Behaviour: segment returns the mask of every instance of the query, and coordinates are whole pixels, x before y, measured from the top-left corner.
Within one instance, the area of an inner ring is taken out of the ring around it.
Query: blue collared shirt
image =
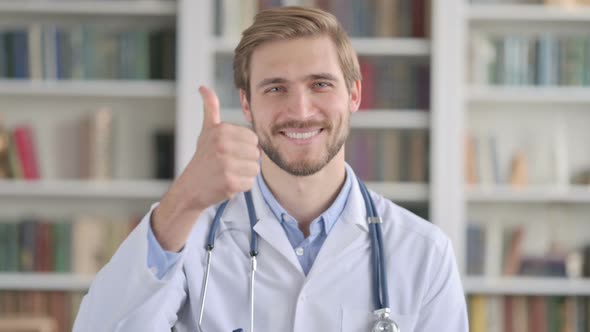
[[[309,237],[305,238],[303,232],[299,229],[297,221],[291,216],[285,210],[271,193],[261,174],[257,175],[257,184],[266,203],[274,215],[281,224],[289,240],[306,276],[313,264],[327,236],[342,213],[344,209],[352,187],[352,179],[354,176],[351,169],[346,164],[346,177],[345,182],[340,192],[330,207],[325,211],[310,224],[310,233]],[[160,280],[176,262],[180,255],[174,252],[165,251],[156,239],[151,227],[149,227],[148,234],[148,250],[147,265]]]
[[[352,172],[346,167],[346,180],[340,192],[330,207],[310,223],[310,235],[306,238],[298,226],[298,222],[284,209],[272,194],[266,184],[261,174],[258,175],[257,182],[266,203],[283,228],[289,240],[306,276],[313,264],[327,236],[342,213],[346,204],[352,185]]]

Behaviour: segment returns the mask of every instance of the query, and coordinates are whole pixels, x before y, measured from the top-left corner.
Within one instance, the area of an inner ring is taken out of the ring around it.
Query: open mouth
[[[311,138],[317,135],[322,131],[323,131],[323,128],[319,128],[321,129],[316,129],[311,131],[303,132],[282,131],[281,132],[281,133],[289,138],[299,140],[306,140]]]

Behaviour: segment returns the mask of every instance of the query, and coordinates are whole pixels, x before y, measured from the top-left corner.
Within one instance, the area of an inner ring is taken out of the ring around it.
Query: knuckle
[[[227,191],[232,193],[232,194],[240,191],[239,180],[238,182],[235,178],[231,177],[226,183],[226,189]]]
[[[251,170],[254,178],[260,171],[260,166],[257,162],[252,164],[254,165],[251,168]]]
[[[229,148],[227,143],[223,138],[219,137],[218,136],[214,144],[216,153],[218,155],[224,155],[228,152]]]
[[[255,133],[251,132],[252,142],[254,145],[258,145],[259,141],[259,139],[257,135]]]

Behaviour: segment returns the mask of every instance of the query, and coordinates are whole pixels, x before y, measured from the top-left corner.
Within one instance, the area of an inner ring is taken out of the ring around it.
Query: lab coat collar
[[[287,237],[284,230],[264,200],[259,188],[255,185],[251,190],[254,207],[258,221],[254,228],[256,233],[282,255],[299,271],[304,274],[301,266]],[[234,197],[228,205],[223,217],[221,218],[225,227],[223,228],[233,228],[250,234],[250,227],[244,195],[241,193]],[[263,256],[263,250],[260,250]]]
[[[343,212],[324,243],[313,266],[325,266],[327,262],[317,262],[338,259],[347,247],[364,232],[368,232],[365,204],[355,175],[351,167],[346,164],[348,174],[352,174],[352,187]],[[266,203],[259,188],[255,184],[251,191],[258,221],[254,228],[255,232],[288,260],[295,268],[303,274],[302,268],[286,235],[284,230]],[[221,219],[220,231],[231,228],[250,233],[250,228],[244,194],[238,194],[230,201]],[[311,276],[317,268],[313,268],[307,276]]]

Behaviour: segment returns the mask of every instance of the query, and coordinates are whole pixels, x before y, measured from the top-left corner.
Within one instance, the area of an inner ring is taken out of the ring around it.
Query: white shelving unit
[[[5,290],[23,290],[66,291],[86,291],[89,287],[94,277],[93,275],[81,275],[61,273],[3,273],[0,277],[0,289]]]
[[[384,182],[367,182],[366,184],[370,189],[380,193],[384,196],[396,202],[406,203],[410,202],[417,203],[428,201],[429,191],[429,187],[427,184],[419,183],[406,183]]]
[[[569,104],[590,103],[590,87],[513,87],[509,88],[503,87],[470,87],[467,96],[469,103],[485,103],[489,104],[496,103],[518,103],[522,104],[526,103],[530,104],[549,103]]]
[[[473,85],[462,77],[469,77],[461,73],[462,78],[457,93],[460,104],[459,111],[465,128],[479,127],[488,130],[495,125],[500,126],[495,133],[502,135],[502,129],[512,116],[515,123],[522,124],[521,132],[525,132],[536,123],[540,126],[552,120],[543,120],[543,117],[553,116],[557,119],[579,116],[579,121],[585,121],[584,109],[590,104],[590,87],[552,86],[487,86]],[[468,216],[472,213],[479,218],[486,214],[490,217],[485,222],[497,223],[504,216],[513,214],[515,218],[539,227],[555,227],[555,233],[565,234],[564,228],[583,224],[590,199],[590,187],[555,183],[528,186],[518,189],[503,184],[497,185],[493,184],[466,186],[462,177],[457,184],[465,189],[458,199],[464,210],[463,215],[459,222],[461,230],[465,232],[467,228]],[[563,8],[555,6],[533,5],[518,5],[505,3],[487,4],[471,4],[466,0],[456,0],[461,13],[461,26],[457,35],[462,41],[462,45],[454,51],[454,57],[458,57],[464,64],[462,71],[468,72],[470,41],[471,34],[502,34],[535,35],[546,32],[561,35],[587,33],[590,20],[590,7]],[[590,296],[590,279],[556,278],[470,276],[464,275],[464,287],[467,294],[507,295]],[[576,227],[567,231],[578,234],[585,232],[590,240],[589,227]],[[461,250],[457,255],[460,260],[465,260],[466,252]],[[454,143],[464,148],[464,137]],[[459,157],[463,169],[464,152]],[[503,119],[494,124],[493,116]],[[569,139],[568,145],[575,144],[575,139]],[[576,219],[570,225],[567,218]],[[569,124],[577,122],[570,118]],[[527,220],[526,214],[534,216]],[[554,135],[553,131],[545,135]]]
[[[0,197],[9,198],[19,198],[23,199],[32,198],[51,198],[99,199],[103,198],[114,199],[139,199],[157,201],[166,191],[170,185],[170,181],[158,180],[125,180],[103,181],[67,180],[42,180],[38,181],[0,181]]]
[[[166,16],[173,17],[177,14],[177,3],[172,1],[144,0],[146,1],[124,1],[108,2],[86,1],[77,2],[75,1],[64,1],[60,2],[48,1],[6,1],[0,2],[0,12],[7,15],[35,15],[45,17],[53,15],[80,15],[101,16],[99,15],[134,16],[142,17],[151,16],[157,16],[162,17]]]
[[[465,289],[467,293],[473,293],[495,295],[503,295],[507,294],[516,295],[543,295],[574,296],[590,296],[590,281],[583,279],[542,278],[519,277],[507,278],[494,278],[494,279],[478,277],[467,277],[463,279]]]
[[[20,96],[24,97],[29,96],[37,97],[42,96],[65,97],[98,97],[121,98],[162,98],[171,99],[175,98],[176,93],[175,84],[170,82],[123,81],[46,81],[38,81],[0,80],[0,96]]]
[[[514,21],[524,23],[531,22],[556,22],[560,23],[567,22],[586,22],[590,21],[590,9],[585,7],[573,7],[545,6],[530,4],[472,4],[467,11],[467,19],[476,22],[481,22],[488,21],[492,23],[503,23],[506,21]]]
[[[0,79],[0,112],[8,125],[22,122],[31,123],[37,136],[39,157],[44,157],[41,147],[56,147],[52,135],[46,134],[56,132],[55,126],[63,122],[76,121],[86,112],[96,109],[102,105],[112,106],[115,119],[114,136],[115,143],[123,147],[115,148],[115,178],[111,180],[93,181],[52,176],[35,181],[13,180],[0,180],[0,219],[16,220],[24,215],[54,216],[59,217],[92,214],[117,217],[124,216],[137,216],[147,211],[151,203],[156,202],[169,187],[170,181],[151,179],[151,131],[161,128],[176,128],[178,133],[186,128],[175,123],[185,121],[184,113],[197,113],[197,107],[184,107],[178,96],[185,90],[177,88],[177,82],[157,80],[58,80],[54,81],[42,80]],[[0,29],[26,26],[32,22],[74,24],[99,23],[122,27],[178,26],[179,34],[177,44],[182,45],[180,57],[192,57],[194,48],[180,38],[190,39],[187,20],[182,20],[179,8],[193,1],[43,1],[32,0],[28,1],[0,1]],[[0,277],[0,290],[19,290],[86,291],[95,276],[63,273],[26,272],[1,272]],[[54,176],[56,166],[52,163],[51,169]],[[196,95],[196,86],[190,92]]]
[[[537,186],[520,189],[516,189],[505,186],[499,186],[487,188],[471,188],[467,189],[467,198],[469,202],[478,203],[551,203],[590,203],[590,188],[583,186],[560,187],[554,186]]]

